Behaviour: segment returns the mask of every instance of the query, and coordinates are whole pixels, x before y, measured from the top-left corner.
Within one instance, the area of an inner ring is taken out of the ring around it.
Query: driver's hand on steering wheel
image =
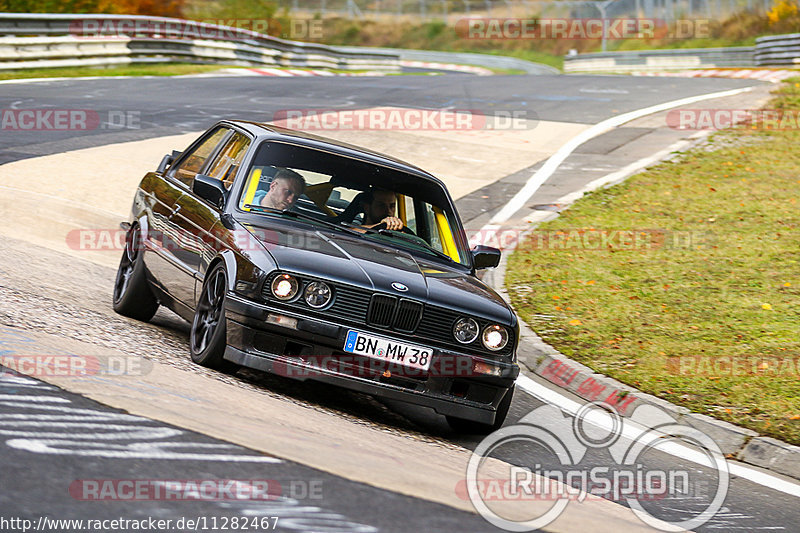
[[[404,225],[401,219],[394,217],[387,217],[382,219],[380,224],[386,224],[386,229],[395,231],[399,231],[403,229]]]

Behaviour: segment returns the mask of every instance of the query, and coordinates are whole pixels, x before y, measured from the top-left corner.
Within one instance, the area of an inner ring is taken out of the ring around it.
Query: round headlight
[[[468,344],[474,341],[477,337],[479,333],[479,327],[476,321],[471,318],[461,318],[455,323],[453,330],[453,337],[459,342],[463,344]]]
[[[499,325],[490,325],[483,330],[481,339],[484,346],[488,349],[493,351],[497,351],[505,347],[508,342],[508,333],[506,329]]]
[[[308,305],[314,308],[319,308],[323,307],[329,303],[332,297],[332,292],[329,286],[323,282],[311,282],[305,287],[304,296],[305,300]]]
[[[290,300],[297,294],[299,287],[298,281],[292,276],[287,274],[283,274],[274,278],[271,284],[271,291],[275,297],[281,300]]]

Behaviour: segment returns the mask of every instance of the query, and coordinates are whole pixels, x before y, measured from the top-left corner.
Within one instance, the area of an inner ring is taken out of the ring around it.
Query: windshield
[[[251,164],[238,203],[240,209],[265,216],[290,216],[323,226],[354,230],[365,239],[378,240],[385,244],[464,265],[470,264],[463,230],[451,208],[448,195],[440,185],[407,173],[339,155],[280,142],[270,141],[261,143]]]

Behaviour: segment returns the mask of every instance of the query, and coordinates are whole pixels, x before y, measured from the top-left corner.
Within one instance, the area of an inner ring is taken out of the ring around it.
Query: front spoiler
[[[505,363],[502,377],[484,376],[467,378],[466,381],[496,388],[493,399],[485,403],[447,394],[454,378],[436,376],[421,380],[415,389],[390,383],[377,376],[365,376],[342,372],[330,367],[311,364],[304,358],[259,350],[254,345],[253,339],[260,334],[267,334],[288,341],[296,340],[311,346],[315,354],[333,354],[343,346],[343,336],[347,329],[309,317],[296,316],[305,323],[304,330],[295,330],[266,323],[266,316],[270,311],[284,315],[290,314],[283,310],[273,310],[262,304],[256,304],[240,297],[230,295],[226,300],[226,310],[228,334],[228,345],[224,355],[225,359],[246,367],[299,380],[312,380],[331,384],[363,393],[431,408],[441,414],[488,424],[494,423],[497,407],[518,375],[519,369],[515,363]],[[471,357],[460,353],[459,357]]]

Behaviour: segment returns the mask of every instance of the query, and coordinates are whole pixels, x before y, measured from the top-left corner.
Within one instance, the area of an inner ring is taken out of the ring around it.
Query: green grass
[[[94,67],[73,67],[0,71],[0,80],[60,77],[122,76],[172,76],[208,72],[225,68],[225,65],[209,65],[167,63],[163,64],[131,65],[104,68]]]
[[[613,42],[608,47],[610,51],[665,49],[680,49],[742,47],[755,45],[757,36],[753,36],[745,39],[735,39],[722,37],[714,38],[713,37],[705,38],[662,40],[655,43],[640,39],[628,39],[623,41]]]
[[[456,51],[464,52],[481,53],[492,55],[499,55],[517,58],[537,63],[540,63],[554,67],[559,70],[563,69],[564,60],[562,55],[557,55],[535,50],[512,49],[502,50],[471,50],[464,49]]]
[[[620,185],[588,194],[554,220],[536,229],[535,236],[561,230],[569,239],[561,250],[534,240],[525,242],[510,256],[506,282],[512,302],[522,319],[558,350],[598,371],[672,402],[795,444],[800,444],[800,220],[800,135],[796,121],[793,129],[782,131],[740,128],[715,134],[710,144],[648,169]],[[641,245],[631,249],[583,247],[573,229],[660,230],[648,249]],[[800,77],[778,91],[768,108],[800,111]],[[748,367],[727,372],[724,357],[734,358]]]

